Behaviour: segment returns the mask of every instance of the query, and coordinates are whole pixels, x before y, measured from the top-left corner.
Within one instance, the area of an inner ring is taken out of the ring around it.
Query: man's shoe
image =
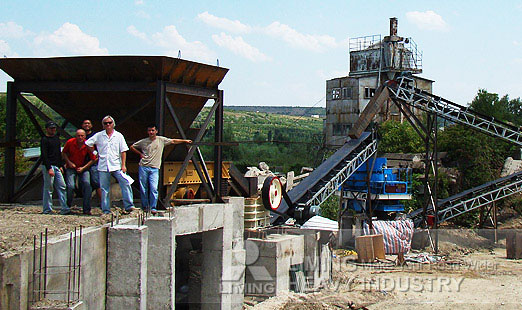
[[[91,211],[83,211],[83,215],[92,215]]]
[[[60,215],[71,215],[72,214],[71,211],[66,211],[68,212],[60,212]]]
[[[155,215],[159,212],[155,209],[151,209],[151,214],[153,215]]]

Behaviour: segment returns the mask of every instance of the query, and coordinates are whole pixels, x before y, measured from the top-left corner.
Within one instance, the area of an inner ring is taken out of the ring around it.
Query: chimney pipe
[[[396,17],[392,17],[391,19],[390,17],[390,36],[397,36],[398,28],[398,19]]]

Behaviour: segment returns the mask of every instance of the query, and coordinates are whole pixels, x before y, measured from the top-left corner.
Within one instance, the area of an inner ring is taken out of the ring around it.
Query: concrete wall
[[[105,305],[106,247],[107,227],[85,228],[82,234],[81,271],[80,284],[80,300],[83,300],[87,309],[103,309]],[[0,257],[0,309],[27,309],[32,295],[33,263],[33,250],[6,257]],[[50,238],[48,242],[47,259],[48,271],[64,271],[64,268],[52,268],[56,266],[68,266],[70,242],[69,234],[54,238]],[[47,275],[47,290],[62,290],[67,289],[67,280],[64,275]],[[48,295],[48,299],[64,299],[64,295]],[[37,248],[36,261],[40,261],[39,251]],[[80,252],[77,251],[77,259]]]
[[[135,219],[124,219],[111,230],[115,242],[119,233],[130,232],[133,236],[138,232],[140,242],[133,242],[130,238],[120,236],[118,243],[113,243],[107,252],[108,226],[83,229],[82,237],[80,298],[85,309],[103,309],[111,307],[117,299],[125,304],[130,300],[134,306],[144,309],[147,303],[147,286],[164,285],[170,276],[171,286],[163,290],[168,296],[151,295],[151,309],[170,309],[174,308],[175,235],[187,235],[203,232],[203,241],[202,266],[203,272],[201,296],[202,309],[242,309],[245,259],[246,255],[243,238],[244,224],[244,198],[229,198],[228,203],[196,205],[176,208],[173,218],[155,218],[146,220],[151,229],[147,226],[138,227]],[[33,250],[7,257],[0,257],[0,309],[27,309],[32,290]],[[70,238],[68,234],[49,239],[47,257],[47,266],[68,266]],[[48,275],[47,280],[47,290],[63,290],[67,287],[68,279],[62,275]],[[64,300],[64,296],[49,296],[47,297]],[[128,273],[139,273],[139,277],[131,277]],[[111,300],[106,299],[106,288]],[[106,276],[108,265],[111,272]],[[38,251],[35,261],[39,261]],[[134,263],[139,258],[140,264]],[[79,258],[79,250],[75,253]],[[148,279],[149,271],[152,276]]]

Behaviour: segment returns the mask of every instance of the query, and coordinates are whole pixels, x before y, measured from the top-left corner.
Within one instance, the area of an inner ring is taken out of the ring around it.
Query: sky
[[[398,1],[340,1],[285,1],[281,0],[217,1],[154,1],[150,0],[110,1],[95,0],[63,1],[1,0],[0,5],[0,57],[44,57],[94,55],[155,55],[177,57],[181,50],[181,58],[213,65],[217,64],[230,70],[218,88],[224,90],[224,105],[246,105],[324,107],[326,80],[348,75],[349,65],[348,43],[350,38],[376,34],[387,35],[389,31],[389,17],[398,17],[398,35],[412,38],[423,53],[423,77],[434,80],[433,93],[464,106],[471,102],[479,89],[515,98],[522,96],[522,1]],[[0,72],[0,91],[5,91],[9,76]]]

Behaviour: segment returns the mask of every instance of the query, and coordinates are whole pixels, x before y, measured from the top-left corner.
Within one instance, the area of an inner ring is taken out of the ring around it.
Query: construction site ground
[[[333,273],[332,282],[317,290],[306,294],[289,292],[263,301],[246,297],[244,308],[259,310],[296,309],[522,309],[522,260],[510,260],[506,258],[505,240],[503,230],[518,228],[522,228],[522,219],[517,215],[503,221],[499,233],[499,242],[495,245],[491,240],[493,230],[483,231],[479,234],[476,230],[466,229],[449,229],[439,234],[447,240],[439,242],[439,253],[442,259],[435,263],[420,263],[408,262],[406,266],[396,266],[394,255],[387,255],[385,260],[373,263],[359,264],[351,253],[345,250],[337,250],[333,262]],[[49,236],[55,236],[70,232],[81,225],[85,227],[102,225],[111,221],[111,216],[101,216],[101,210],[93,208],[93,216],[81,216],[81,209],[77,207],[73,208],[74,215],[41,215],[41,206],[30,206],[2,205],[0,209],[0,255],[6,256],[33,248],[34,235],[39,236],[47,227]],[[423,253],[434,254],[429,246],[423,250],[412,250],[409,255],[415,257]],[[134,213],[123,217],[137,216]],[[480,235],[488,235],[486,239]]]
[[[54,214],[42,214],[42,205],[17,205],[9,204],[7,205],[0,205],[0,256],[9,256],[33,248],[34,236],[37,236],[37,244],[39,247],[39,242],[40,234],[47,230],[48,237],[56,236],[68,233],[81,226],[85,227],[100,226],[120,218],[119,210],[113,207],[115,216],[103,215],[100,208],[93,208],[90,216],[84,215],[82,213],[81,207],[73,206],[71,215],[61,215],[57,212]],[[121,218],[136,216],[136,214],[121,215]]]
[[[433,263],[419,263],[409,262],[404,266],[395,265],[396,256],[387,254],[386,259],[373,263],[357,263],[357,257],[344,250],[336,250],[333,265],[333,281],[314,293],[300,294],[292,292],[268,299],[259,303],[253,299],[246,298],[245,308],[258,310],[301,309],[483,309],[522,309],[522,260],[506,259],[505,238],[505,229],[522,228],[522,219],[517,216],[505,221],[502,225],[504,230],[499,229],[497,245],[493,241],[493,230],[453,229],[449,227],[439,234],[444,241],[439,242],[439,253],[440,261]],[[435,258],[431,246],[423,250],[412,250],[408,255],[412,257],[419,256],[423,253]]]

